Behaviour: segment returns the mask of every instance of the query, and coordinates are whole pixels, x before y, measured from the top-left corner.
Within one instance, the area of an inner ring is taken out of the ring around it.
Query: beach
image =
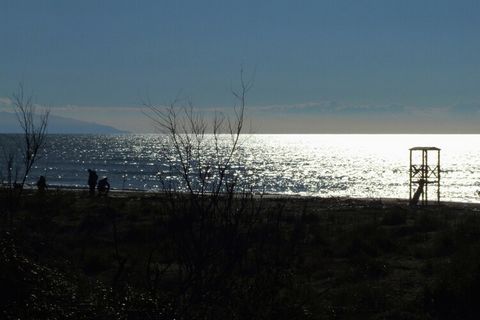
[[[368,318],[401,319],[444,318],[447,298],[449,306],[474,308],[465,298],[468,292],[456,288],[456,283],[463,283],[468,290],[479,290],[469,284],[470,276],[456,274],[457,263],[468,269],[480,264],[473,250],[480,243],[475,234],[480,234],[478,205],[463,203],[444,203],[440,205],[409,207],[407,199],[375,199],[327,198],[271,195],[257,196],[218,197],[220,216],[202,215],[202,221],[190,215],[199,211],[191,211],[191,195],[175,193],[112,192],[106,197],[88,197],[88,190],[50,190],[43,194],[27,190],[14,217],[14,228],[2,234],[3,251],[2,256],[2,294],[19,293],[30,307],[13,300],[4,301],[4,315],[22,314],[26,317],[53,309],[58,315],[73,314],[77,319],[93,312],[101,317],[111,317],[113,313],[126,315],[158,315],[161,308],[166,316],[206,314],[212,316],[243,313],[257,316],[280,317],[279,311],[307,319]],[[235,214],[239,209],[246,216],[245,220]],[[228,206],[236,209],[232,211],[221,211]],[[1,201],[7,201],[3,191]]]

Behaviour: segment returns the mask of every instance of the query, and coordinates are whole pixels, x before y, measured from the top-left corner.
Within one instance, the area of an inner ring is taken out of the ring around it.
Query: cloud
[[[8,112],[13,112],[15,111],[14,107],[14,103],[12,99],[8,97],[0,97],[0,110]],[[41,112],[42,111],[50,108],[47,106],[35,103],[33,105],[36,110]]]
[[[397,103],[387,104],[348,104],[335,101],[322,101],[318,102],[309,102],[293,104],[284,104],[260,106],[248,106],[247,111],[252,114],[264,115],[268,114],[275,115],[281,114],[286,115],[308,115],[331,116],[345,116],[363,118],[361,117],[403,118],[408,119],[413,117],[418,118],[436,118],[440,119],[452,117],[480,117],[480,102],[466,103],[461,103],[451,106],[423,106],[396,104]]]
[[[460,116],[480,116],[480,102],[468,102],[464,103],[459,103],[449,107],[449,110],[452,114]]]
[[[423,118],[445,118],[449,117],[450,113],[450,108],[448,107],[431,107],[429,106],[423,107],[407,106],[409,107],[405,107],[405,113],[410,116],[414,117]]]
[[[12,102],[10,98],[6,97],[0,97],[0,110],[5,111],[12,111],[11,108]]]
[[[84,106],[68,104],[69,105],[58,106],[54,106],[51,108],[53,111],[66,112],[70,111],[75,112],[79,111],[88,112],[102,111],[102,112],[106,111],[113,112],[138,112],[142,110],[142,107],[127,107],[119,106],[121,107],[115,106]]]
[[[478,119],[480,116],[480,102],[470,102],[466,103],[458,103],[453,105],[443,106],[409,106],[404,108],[405,114],[415,117],[422,118],[427,118],[440,119],[451,118],[462,119],[460,118],[469,119]]]
[[[12,100],[10,98],[6,97],[0,97],[0,105],[4,105],[8,106],[12,104]]]
[[[247,107],[248,111],[266,113],[273,112],[278,113],[278,112],[286,114],[315,114],[338,115],[359,115],[382,114],[397,114],[406,113],[408,109],[406,106],[398,104],[378,105],[365,105],[347,104],[336,101],[321,101],[317,102],[309,102],[293,104],[284,104],[261,106],[253,106]]]
[[[260,112],[264,112],[275,111],[273,112],[282,111],[286,112],[297,111],[329,111],[338,110],[342,107],[338,102],[334,101],[321,101],[319,102],[307,102],[291,104],[278,104],[262,106],[248,106],[247,110],[255,112],[255,111]]]

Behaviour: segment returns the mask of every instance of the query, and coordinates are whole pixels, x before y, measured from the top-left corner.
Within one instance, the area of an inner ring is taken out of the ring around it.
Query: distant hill
[[[48,133],[59,133],[68,134],[73,133],[84,134],[88,133],[107,134],[128,133],[128,131],[123,131],[110,126],[68,118],[58,116],[50,115],[48,125]],[[21,129],[19,125],[15,114],[7,112],[0,112],[0,133],[21,133]]]

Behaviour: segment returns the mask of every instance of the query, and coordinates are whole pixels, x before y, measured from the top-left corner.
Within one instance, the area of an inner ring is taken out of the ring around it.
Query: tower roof
[[[413,147],[408,150],[425,150],[429,151],[432,150],[439,151],[442,149],[435,147]]]

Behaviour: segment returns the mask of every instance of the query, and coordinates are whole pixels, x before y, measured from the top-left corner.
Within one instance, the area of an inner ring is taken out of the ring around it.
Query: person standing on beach
[[[95,193],[95,189],[97,184],[98,176],[96,172],[94,170],[88,169],[89,176],[88,181],[89,189],[89,193],[92,197]]]
[[[40,177],[36,184],[38,189],[38,191],[41,195],[42,194],[46,191],[47,188],[46,179],[44,176],[40,176]]]

